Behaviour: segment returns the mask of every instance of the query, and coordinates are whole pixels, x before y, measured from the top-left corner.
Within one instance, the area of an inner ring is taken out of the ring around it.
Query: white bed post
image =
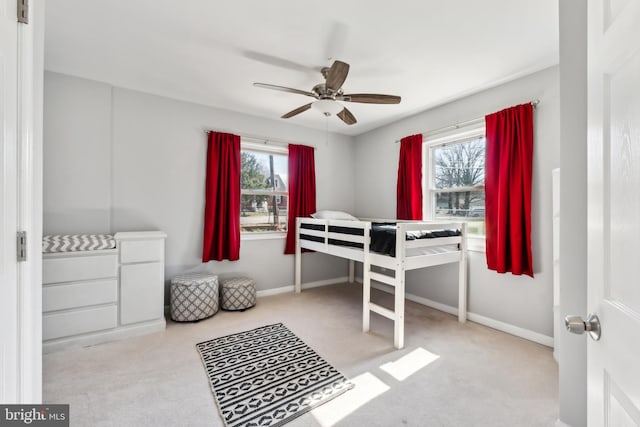
[[[296,217],[295,242],[295,292],[300,294],[301,290],[301,258],[300,235],[300,223],[301,219]]]
[[[349,261],[349,266],[348,281],[351,285],[352,284],[355,282],[355,261],[351,259]]]
[[[406,232],[404,224],[398,222],[396,234],[396,250],[395,254],[396,260],[396,268],[394,273],[395,277],[394,312],[394,347],[401,350],[404,346],[404,323],[405,301],[405,262],[404,239],[406,239]]]
[[[370,272],[371,266],[370,254],[371,228],[371,223],[367,223],[363,230],[364,235],[363,254],[364,254],[363,265],[363,332],[368,332],[370,329],[370,300],[371,278]]]
[[[460,251],[461,251],[459,263],[459,294],[458,317],[459,322],[463,323],[466,322],[467,314],[467,294],[468,290],[467,279],[467,223],[461,223],[461,230],[462,234]]]

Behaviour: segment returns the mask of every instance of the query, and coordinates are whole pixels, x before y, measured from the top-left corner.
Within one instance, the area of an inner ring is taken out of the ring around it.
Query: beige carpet
[[[70,403],[71,426],[223,426],[195,344],[213,338],[281,321],[318,353],[356,384],[354,389],[293,421],[286,426],[492,426],[553,426],[558,416],[557,368],[549,348],[470,322],[460,325],[454,316],[407,301],[405,349],[395,350],[392,344],[392,322],[373,314],[371,334],[361,333],[361,287],[345,284],[307,290],[299,294],[286,294],[260,298],[256,307],[244,312],[221,312],[203,322],[181,324],[168,321],[167,331],[132,339],[85,348],[70,349],[44,356],[44,401],[48,403]],[[375,298],[388,305],[392,302],[389,295],[374,291]]]

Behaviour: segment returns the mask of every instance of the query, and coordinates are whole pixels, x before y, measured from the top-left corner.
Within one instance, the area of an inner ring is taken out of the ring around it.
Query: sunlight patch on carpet
[[[380,366],[381,369],[400,381],[404,380],[426,366],[438,359],[440,356],[430,352],[421,347],[419,347],[394,362],[389,362]]]
[[[368,372],[355,377],[351,381],[356,386],[352,391],[329,402],[315,409],[311,413],[318,422],[324,427],[332,426],[375,398],[390,389],[390,387],[374,375]]]

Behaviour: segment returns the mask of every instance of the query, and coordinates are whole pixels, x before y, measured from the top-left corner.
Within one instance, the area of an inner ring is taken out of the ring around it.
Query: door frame
[[[17,361],[18,365],[16,402],[37,404],[42,402],[42,246],[43,210],[42,206],[43,182],[43,90],[44,68],[44,0],[31,0],[29,6],[29,24],[18,24],[17,33],[17,55],[18,83],[17,87],[16,182],[16,208],[18,230],[27,231],[26,262],[18,262],[16,275],[17,295]],[[15,254],[6,254],[11,257]]]
[[[587,3],[582,0],[562,0],[558,3],[559,11],[559,80],[560,114],[559,124],[560,152],[560,229],[559,249],[560,259],[559,297],[560,307],[558,343],[559,385],[559,419],[555,426],[587,426],[587,375],[586,338],[567,333],[563,320],[565,316],[575,314],[585,315],[587,309],[587,171]]]

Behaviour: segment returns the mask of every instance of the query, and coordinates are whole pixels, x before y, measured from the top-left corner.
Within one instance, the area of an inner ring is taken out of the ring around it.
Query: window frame
[[[287,146],[272,144],[268,144],[265,142],[256,142],[241,138],[241,152],[246,151],[267,154],[271,154],[284,155],[288,158],[289,151]],[[282,239],[286,238],[287,231],[262,231],[258,232],[242,231],[242,224],[240,234],[241,240],[255,240]],[[287,214],[288,216],[289,202],[288,186],[286,191],[275,191],[268,189],[243,189],[241,184],[240,194],[241,192],[241,200],[243,195],[263,195],[280,197],[285,196],[287,201]],[[243,214],[241,209],[240,215]],[[289,221],[287,220],[285,224]]]
[[[464,126],[457,126],[453,129],[448,131],[442,132],[432,136],[426,135],[423,140],[423,211],[429,220],[436,220],[435,212],[436,206],[436,194],[444,189],[435,189],[435,157],[433,153],[435,148],[456,144],[460,144],[486,135],[485,124],[484,119]],[[485,251],[485,235],[481,234],[467,234],[468,250]],[[455,189],[460,192],[469,191],[477,191],[481,189],[477,187],[461,187]],[[466,217],[461,217],[459,221],[470,222]]]

